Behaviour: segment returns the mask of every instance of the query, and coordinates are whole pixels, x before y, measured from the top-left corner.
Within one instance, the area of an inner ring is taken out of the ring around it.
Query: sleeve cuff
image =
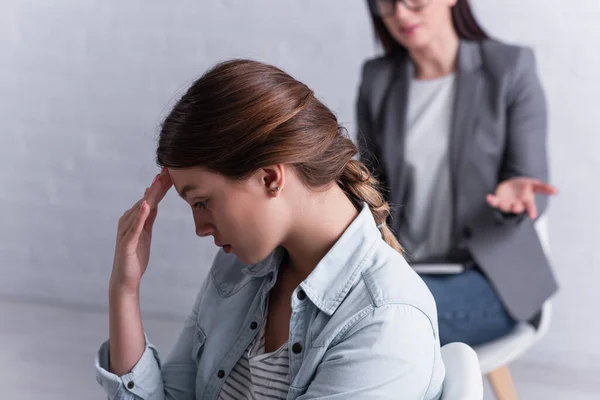
[[[129,373],[119,376],[114,374],[109,371],[109,340],[105,341],[101,346],[95,358],[96,380],[103,388],[110,400],[148,399],[156,390],[162,382],[162,378],[159,359],[157,349],[146,339],[146,347],[140,359]]]
[[[497,221],[501,224],[512,225],[516,225],[523,221],[527,215],[525,212],[517,214],[513,213],[505,213],[498,210],[493,210],[494,215]]]

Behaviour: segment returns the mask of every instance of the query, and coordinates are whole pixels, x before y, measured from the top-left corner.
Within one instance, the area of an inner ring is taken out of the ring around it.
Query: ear
[[[284,187],[285,183],[285,177],[286,167],[282,164],[277,164],[271,166],[265,167],[261,169],[260,174],[261,182],[265,189],[267,194],[272,197],[276,197],[280,194]]]

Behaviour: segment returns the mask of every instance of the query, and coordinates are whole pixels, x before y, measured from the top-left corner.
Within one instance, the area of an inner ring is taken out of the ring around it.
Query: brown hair
[[[354,159],[357,149],[333,113],[315,97],[313,91],[278,68],[251,60],[232,60],[215,66],[194,83],[176,104],[162,125],[157,148],[157,164],[171,168],[202,167],[232,179],[245,179],[260,168],[281,163],[292,165],[305,186],[317,189],[336,182],[354,203],[366,201],[381,231],[383,239],[396,250],[401,251],[401,247],[385,222],[391,209],[378,189],[378,183],[363,163]]]
[[[489,37],[475,18],[472,11],[468,0],[458,0],[451,10],[452,22],[455,30],[460,38],[465,40],[478,41],[488,39]],[[387,55],[407,51],[404,47],[394,39],[385,26],[381,18],[376,15],[373,11],[376,6],[374,3],[375,0],[367,0],[376,37]]]

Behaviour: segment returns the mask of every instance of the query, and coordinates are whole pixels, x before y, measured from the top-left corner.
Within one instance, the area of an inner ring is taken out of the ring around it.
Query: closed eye
[[[202,200],[204,201],[199,201],[194,203],[193,206],[194,208],[201,209],[206,209],[207,204],[207,200]]]

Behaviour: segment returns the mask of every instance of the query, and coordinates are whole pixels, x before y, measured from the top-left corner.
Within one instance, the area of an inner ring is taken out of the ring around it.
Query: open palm
[[[536,219],[538,214],[535,199],[535,194],[553,195],[558,192],[556,188],[551,185],[534,178],[524,177],[515,177],[503,181],[498,185],[494,194],[490,194],[485,198],[489,205],[496,208],[505,213],[513,213],[518,214],[526,212],[531,219]]]

